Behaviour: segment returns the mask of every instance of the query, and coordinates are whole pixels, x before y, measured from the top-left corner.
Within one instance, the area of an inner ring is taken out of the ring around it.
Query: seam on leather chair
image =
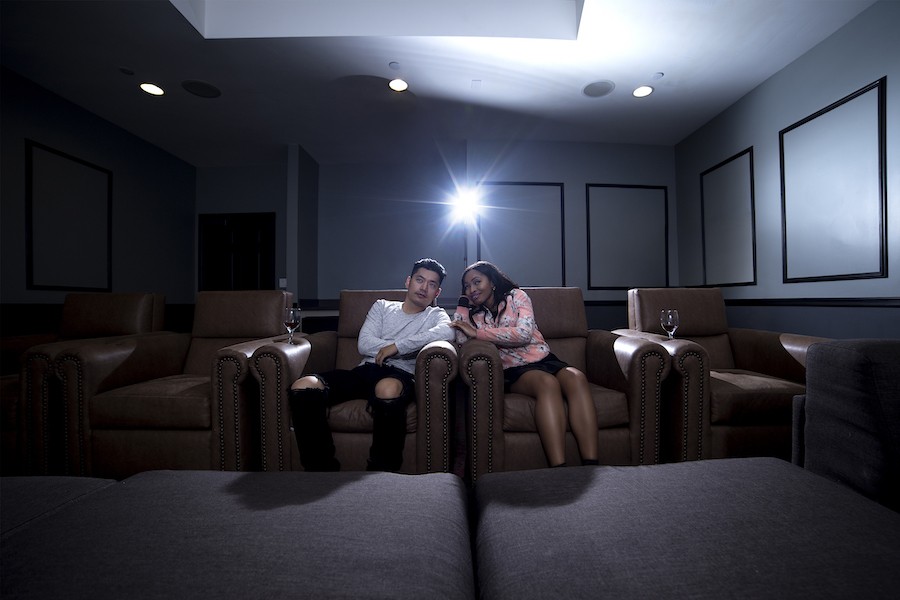
[[[241,471],[240,423],[238,392],[238,382],[241,372],[240,368],[241,364],[233,357],[219,357],[216,364],[218,381],[222,381],[223,375],[223,370],[222,366],[224,361],[232,362],[237,368],[235,370],[236,374],[232,382],[232,405],[234,416],[235,464],[235,471]],[[224,418],[225,403],[223,386],[218,385],[218,396],[219,444],[221,470],[226,470],[226,460]]]

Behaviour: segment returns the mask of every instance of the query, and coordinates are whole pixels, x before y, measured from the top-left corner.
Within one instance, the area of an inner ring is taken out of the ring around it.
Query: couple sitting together
[[[462,293],[452,320],[436,303],[446,271],[440,263],[428,258],[417,261],[405,281],[406,295],[404,301],[377,300],[370,309],[359,334],[358,349],[364,360],[352,370],[338,370],[301,377],[291,385],[290,407],[302,465],[306,471],[332,471],[340,469],[327,419],[328,407],[355,398],[366,398],[373,421],[373,439],[368,462],[368,470],[397,471],[401,468],[406,431],[406,406],[414,399],[414,378],[416,355],[427,344],[440,340],[463,342],[475,338],[493,343],[499,348],[506,390],[536,398],[535,421],[549,466],[565,466],[565,437],[567,421],[564,399],[568,402],[568,424],[578,444],[583,464],[597,464],[598,450],[597,417],[585,375],[553,355],[539,330],[529,296],[494,265],[483,260],[466,267],[462,277]]]

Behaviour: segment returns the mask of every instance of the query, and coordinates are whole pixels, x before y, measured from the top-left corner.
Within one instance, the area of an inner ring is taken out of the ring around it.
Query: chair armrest
[[[630,437],[632,441],[631,455],[633,464],[655,464],[659,462],[660,440],[660,419],[662,383],[670,371],[671,361],[668,352],[657,343],[646,339],[618,335],[609,331],[592,330],[588,331],[587,349],[588,379],[594,383],[626,393],[628,405]]]
[[[294,344],[280,343],[273,343],[260,346],[254,351],[250,360],[250,369],[259,385],[259,420],[260,468],[264,471],[275,471],[294,470],[291,440],[292,435],[290,410],[288,402],[288,392],[292,383],[304,373],[312,350],[309,338],[295,338]]]
[[[459,352],[459,373],[469,390],[466,407],[467,421],[471,428],[467,433],[467,450],[471,459],[471,475],[473,484],[480,474],[504,470],[505,451],[503,443],[504,385],[503,370],[498,350],[494,344],[481,340],[471,339],[461,345]]]
[[[666,336],[628,329],[620,329],[613,332],[622,335],[655,341],[667,351],[671,360],[671,370],[663,382],[662,403],[661,410],[664,426],[661,432],[661,454],[664,462],[698,460],[709,456],[711,434],[708,425],[710,421],[710,378],[708,353],[702,346],[690,340],[677,338],[670,339]]]
[[[287,340],[286,336],[282,335],[238,343],[218,350],[213,363],[211,376],[212,392],[210,405],[213,436],[212,467],[222,470],[255,470],[259,468],[260,430],[258,423],[260,396],[256,379],[251,376],[250,362],[255,352],[262,347]]]
[[[63,419],[64,408],[59,393],[58,379],[55,362],[57,356],[76,342],[70,341],[58,341],[31,346],[22,354],[19,367],[19,397],[20,425],[18,429],[20,450],[23,472],[27,474],[47,475],[61,467],[58,463],[60,457],[51,449],[55,443],[51,438],[58,435],[55,429]]]
[[[442,472],[450,472],[453,466],[450,451],[450,441],[455,426],[450,417],[450,383],[456,377],[458,369],[458,355],[454,345],[446,341],[435,341],[422,348],[417,355],[415,372],[417,413],[417,473]]]
[[[753,329],[729,328],[728,333],[736,368],[753,371],[803,384],[805,380],[806,353],[811,344],[830,340],[826,338]]]
[[[62,392],[66,416],[66,466],[68,475],[90,475],[86,468],[90,464],[90,401],[93,396],[104,391],[158,378],[181,373],[191,340],[189,333],[156,332],[85,341],[60,352],[55,359],[55,368],[62,383]]]

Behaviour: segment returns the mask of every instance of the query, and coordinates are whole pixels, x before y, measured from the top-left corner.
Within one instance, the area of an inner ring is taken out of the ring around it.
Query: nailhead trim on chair
[[[654,464],[659,464],[660,428],[661,374],[663,370],[664,360],[661,353],[655,352],[651,352],[644,356],[642,360],[641,377],[641,391],[640,395],[641,405],[640,433],[639,440],[639,459],[638,464],[644,464],[644,452],[646,433],[645,434],[646,412],[646,366],[647,360],[651,357],[656,357],[660,359],[660,367],[656,373],[656,395],[655,402],[656,412],[655,416],[656,420],[655,449]]]
[[[49,387],[46,378],[40,384],[40,401],[41,419],[44,426],[40,440],[34,440],[36,428],[33,417],[33,407],[30,403],[33,396],[33,378],[29,376],[26,384],[25,397],[29,403],[25,408],[26,427],[29,434],[29,443],[25,445],[26,458],[25,462],[27,470],[31,474],[34,460],[33,445],[38,444],[43,448],[42,459],[42,464],[38,466],[38,474],[44,475],[49,474],[49,454],[50,442],[46,428],[49,412]],[[52,366],[52,362],[50,356],[46,354],[33,354],[27,358],[26,372],[32,372],[32,363],[42,361]],[[67,445],[64,445],[64,452],[68,452]],[[63,433],[65,442],[66,431],[64,427]],[[64,420],[67,416],[64,410]],[[48,372],[53,370],[49,368]]]
[[[488,431],[487,452],[488,460],[487,473],[493,472],[493,429],[494,425],[493,412],[494,401],[493,390],[493,371],[488,369]],[[473,484],[477,479],[478,474],[477,461],[477,449],[478,445],[477,424],[477,385],[471,386],[472,400],[471,411],[472,419],[471,442],[472,451],[471,456],[472,471],[471,474]],[[470,380],[474,380],[471,368],[474,362],[479,361],[490,363],[490,359],[485,355],[478,355],[470,358],[466,365]]]
[[[240,366],[242,364],[233,357],[220,357],[217,361],[217,376],[220,382],[223,376],[223,365],[225,361],[231,362],[237,367],[236,374],[232,382],[232,403],[234,415],[235,463],[235,470],[240,471],[242,462],[240,440],[240,420],[237,382],[240,377],[241,371]],[[224,418],[225,402],[222,386],[218,386],[219,390],[218,398],[219,442],[220,460],[221,470],[226,470],[225,436],[224,427]]]
[[[430,387],[427,383],[430,379],[431,362],[439,358],[445,361],[448,367],[442,381],[442,404],[443,408],[442,417],[442,453],[444,469],[449,472],[449,444],[448,383],[450,368],[450,362],[445,355],[432,355],[427,358],[425,371],[426,375],[425,392],[425,409],[424,422],[426,441],[426,454],[425,461],[427,474],[432,472],[432,463],[431,416],[431,406]],[[421,428],[424,424],[417,424]]]
[[[682,461],[688,461],[688,449],[687,445],[688,433],[688,419],[689,397],[690,381],[689,376],[684,368],[684,361],[689,357],[695,357],[700,362],[701,370],[700,368],[701,375],[699,383],[700,389],[700,401],[698,419],[698,460],[702,458],[702,443],[703,438],[702,434],[703,420],[703,379],[702,375],[703,369],[703,363],[702,354],[695,352],[688,352],[679,359],[679,368],[684,375],[684,382],[682,388],[682,416],[683,441],[681,451],[681,457]]]
[[[276,369],[275,405],[276,415],[276,431],[277,441],[278,471],[285,471],[284,458],[284,437],[282,431],[282,412],[283,394],[281,361],[273,359]],[[266,455],[266,413],[265,402],[260,402],[261,436],[261,471],[268,471],[268,467]],[[255,365],[259,374],[260,398],[265,398],[265,390],[266,380],[264,371],[259,368],[259,358],[275,356],[269,352],[256,356]]]
[[[80,360],[74,360],[67,355],[59,359],[60,364],[64,361],[72,362],[75,366],[77,382],[76,388],[78,393],[76,398],[77,412],[77,432],[79,471],[77,475],[83,476],[87,474],[85,454],[86,437],[84,429],[84,417],[83,372],[83,366]],[[69,413],[66,406],[64,417],[64,437],[63,441],[64,451],[64,471],[69,475],[68,420]],[[58,366],[57,372],[61,380],[64,390],[69,390],[63,368]]]

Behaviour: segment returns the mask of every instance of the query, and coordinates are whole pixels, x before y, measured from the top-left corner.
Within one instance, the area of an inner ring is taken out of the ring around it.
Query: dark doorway
[[[199,262],[199,290],[239,290],[276,289],[275,270],[275,213],[235,213],[231,214],[200,214],[198,224]]]

